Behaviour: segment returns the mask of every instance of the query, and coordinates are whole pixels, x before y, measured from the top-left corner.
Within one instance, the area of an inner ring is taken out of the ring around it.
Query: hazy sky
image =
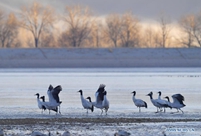
[[[95,13],[96,14],[102,16],[112,13],[124,13],[127,11],[132,11],[134,15],[135,15],[141,19],[146,20],[154,20],[158,18],[161,14],[162,13],[168,16],[173,20],[177,20],[178,19],[182,16],[186,14],[197,13],[201,11],[201,0],[36,0],[35,1],[39,2],[53,6],[58,11],[62,12],[64,9],[65,5],[68,5],[77,4],[89,6]],[[4,0],[0,0],[0,8],[1,10],[10,11],[18,11],[20,7],[24,5],[30,4],[35,0]]]

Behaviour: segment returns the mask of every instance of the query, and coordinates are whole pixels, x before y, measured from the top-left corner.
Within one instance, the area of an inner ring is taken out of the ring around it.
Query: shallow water
[[[178,93],[181,93],[185,98],[186,107],[182,108],[184,112],[189,114],[189,115],[201,112],[201,105],[200,107],[201,99],[201,69],[199,68],[135,68],[131,69],[121,68],[87,69],[81,68],[83,69],[0,69],[0,81],[1,91],[0,100],[1,98],[0,106],[1,110],[0,112],[1,118],[36,117],[45,117],[48,113],[47,111],[45,115],[41,115],[41,111],[37,107],[37,103],[35,94],[40,92],[40,95],[45,95],[47,101],[47,90],[50,83],[54,86],[61,85],[63,89],[60,94],[60,98],[62,102],[61,109],[63,115],[79,116],[84,115],[86,111],[81,107],[80,95],[77,91],[82,89],[84,93],[84,97],[91,96],[93,101],[95,96],[94,96],[100,84],[105,84],[106,86],[108,100],[110,101],[110,108],[108,113],[111,117],[112,115],[123,116],[132,116],[135,112],[137,117],[144,117],[156,111],[156,109],[152,104],[147,94],[151,91],[154,93],[154,98],[158,97],[157,91],[162,91],[162,97],[169,96],[172,101],[171,95]],[[142,99],[148,103],[148,109],[141,108],[144,114],[138,114],[138,109],[134,105],[132,101],[132,96],[131,92],[135,90],[137,92],[136,97]],[[95,109],[95,113],[90,113],[92,116],[101,114],[99,109]],[[176,111],[167,109],[167,112]]]

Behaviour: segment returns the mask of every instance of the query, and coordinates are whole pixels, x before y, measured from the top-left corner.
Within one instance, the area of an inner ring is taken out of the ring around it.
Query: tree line
[[[10,13],[8,14],[0,10],[0,47],[4,48],[17,47],[29,47],[33,48],[44,47],[122,47],[151,48],[185,47],[201,47],[201,13],[186,15],[177,21],[177,27],[173,26],[169,18],[164,15],[160,17],[155,26],[149,25],[143,25],[143,22],[131,12],[127,12],[123,14],[110,14],[105,17],[94,16],[90,8],[78,5],[66,6],[63,13],[61,14],[56,13],[52,7],[44,6],[39,3],[34,2],[32,5],[21,8],[19,13]],[[172,33],[175,28],[178,32],[176,36]]]

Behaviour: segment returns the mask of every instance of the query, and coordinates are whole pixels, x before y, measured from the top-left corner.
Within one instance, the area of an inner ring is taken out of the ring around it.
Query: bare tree
[[[1,47],[4,47],[4,34],[3,36],[5,29],[5,13],[4,12],[0,10],[0,37],[1,43]]]
[[[21,8],[20,19],[20,26],[27,30],[31,32],[33,36],[36,49],[39,45],[42,32],[43,33],[45,33],[45,30],[53,28],[53,24],[56,19],[54,15],[54,10],[50,7],[45,7],[41,5],[38,3],[34,2],[31,6],[32,7],[25,7]]]
[[[145,47],[149,47],[154,48],[161,47],[161,40],[160,35],[153,25],[150,25],[146,27],[143,32],[141,38],[142,36],[141,42],[141,46]]]
[[[67,26],[67,31],[64,32],[61,36],[60,41],[65,42],[66,46],[80,47],[88,37],[88,36],[91,31],[90,24],[92,20],[91,12],[90,12],[89,8],[85,7],[82,7],[78,5],[76,6],[66,6],[65,11],[65,15],[64,13],[63,20],[66,22]]]
[[[121,43],[123,47],[133,47],[139,44],[139,22],[138,18],[134,17],[132,13],[125,13],[121,18],[121,36],[120,34],[121,42],[123,43]]]
[[[188,47],[197,46],[201,47],[201,14],[196,14],[198,15],[188,15],[183,17],[179,22],[182,32],[184,33],[180,40],[182,44],[187,46]]]
[[[106,27],[105,32],[107,37],[109,37],[109,38],[113,43],[114,47],[118,47],[118,42],[120,39],[122,27],[120,26],[122,25],[121,20],[121,16],[116,14],[110,14],[112,15],[108,15],[106,19]]]
[[[3,48],[6,47],[16,47],[19,42],[17,40],[18,29],[17,24],[17,20],[14,14],[12,13],[9,14],[7,18],[7,19],[1,15],[4,13],[0,12],[0,21],[1,19],[0,24],[1,24],[0,27],[0,37],[1,45]]]
[[[5,15],[3,14],[5,14],[1,9],[0,12],[0,22],[2,22],[2,20],[3,20]]]
[[[142,33],[142,36],[144,40],[140,40],[142,41],[142,46],[147,47],[154,47],[154,30],[150,25],[144,29],[144,33]]]
[[[168,20],[165,16],[161,16],[160,18],[160,22],[161,34],[161,46],[164,48],[169,44],[167,43],[170,37],[170,33],[171,29],[170,24],[169,18]]]
[[[55,37],[53,33],[51,32],[48,33],[47,31],[45,34],[44,32],[41,36],[41,40],[42,38],[41,43],[41,47],[57,47]]]
[[[101,35],[101,31],[102,23],[101,25],[100,20],[97,20],[91,23],[91,33],[90,33],[88,42],[92,44],[93,47],[100,47],[101,45],[101,41],[100,43],[101,39],[100,41]]]
[[[196,17],[196,22],[195,20],[196,26],[195,24],[196,27],[193,32],[195,38],[200,47],[201,47],[201,13],[199,13]]]
[[[195,16],[193,15],[189,15],[184,17],[179,21],[179,23],[181,28],[184,34],[185,35],[181,36],[180,41],[182,44],[188,47],[189,47],[193,46],[194,40],[193,32],[194,30],[192,29],[195,29]]]

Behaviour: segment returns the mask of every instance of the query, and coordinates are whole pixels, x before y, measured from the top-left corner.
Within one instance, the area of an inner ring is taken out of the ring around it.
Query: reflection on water
[[[47,100],[47,96],[46,92],[50,83],[54,86],[58,85],[62,85],[63,89],[60,95],[62,102],[62,107],[65,107],[66,110],[73,109],[80,109],[82,108],[79,95],[78,90],[82,89],[85,97],[91,96],[94,101],[94,95],[100,84],[102,83],[106,84],[106,89],[108,92],[108,98],[110,101],[110,110],[117,111],[139,111],[134,105],[132,101],[132,96],[131,92],[135,90],[137,93],[136,97],[145,100],[148,104],[148,111],[154,111],[156,110],[150,102],[149,97],[145,96],[147,94],[152,90],[154,94],[154,98],[158,97],[157,91],[162,91],[162,97],[169,96],[176,93],[181,93],[185,98],[185,104],[187,105],[184,110],[193,111],[200,111],[201,107],[197,107],[201,100],[201,82],[201,68],[143,68],[130,69],[121,68],[117,69],[109,68],[104,69],[0,69],[0,79],[1,93],[0,97],[1,101],[0,103],[0,107],[9,108],[19,108],[24,109],[33,110],[37,109],[36,98],[33,94],[39,93],[46,96]]]

